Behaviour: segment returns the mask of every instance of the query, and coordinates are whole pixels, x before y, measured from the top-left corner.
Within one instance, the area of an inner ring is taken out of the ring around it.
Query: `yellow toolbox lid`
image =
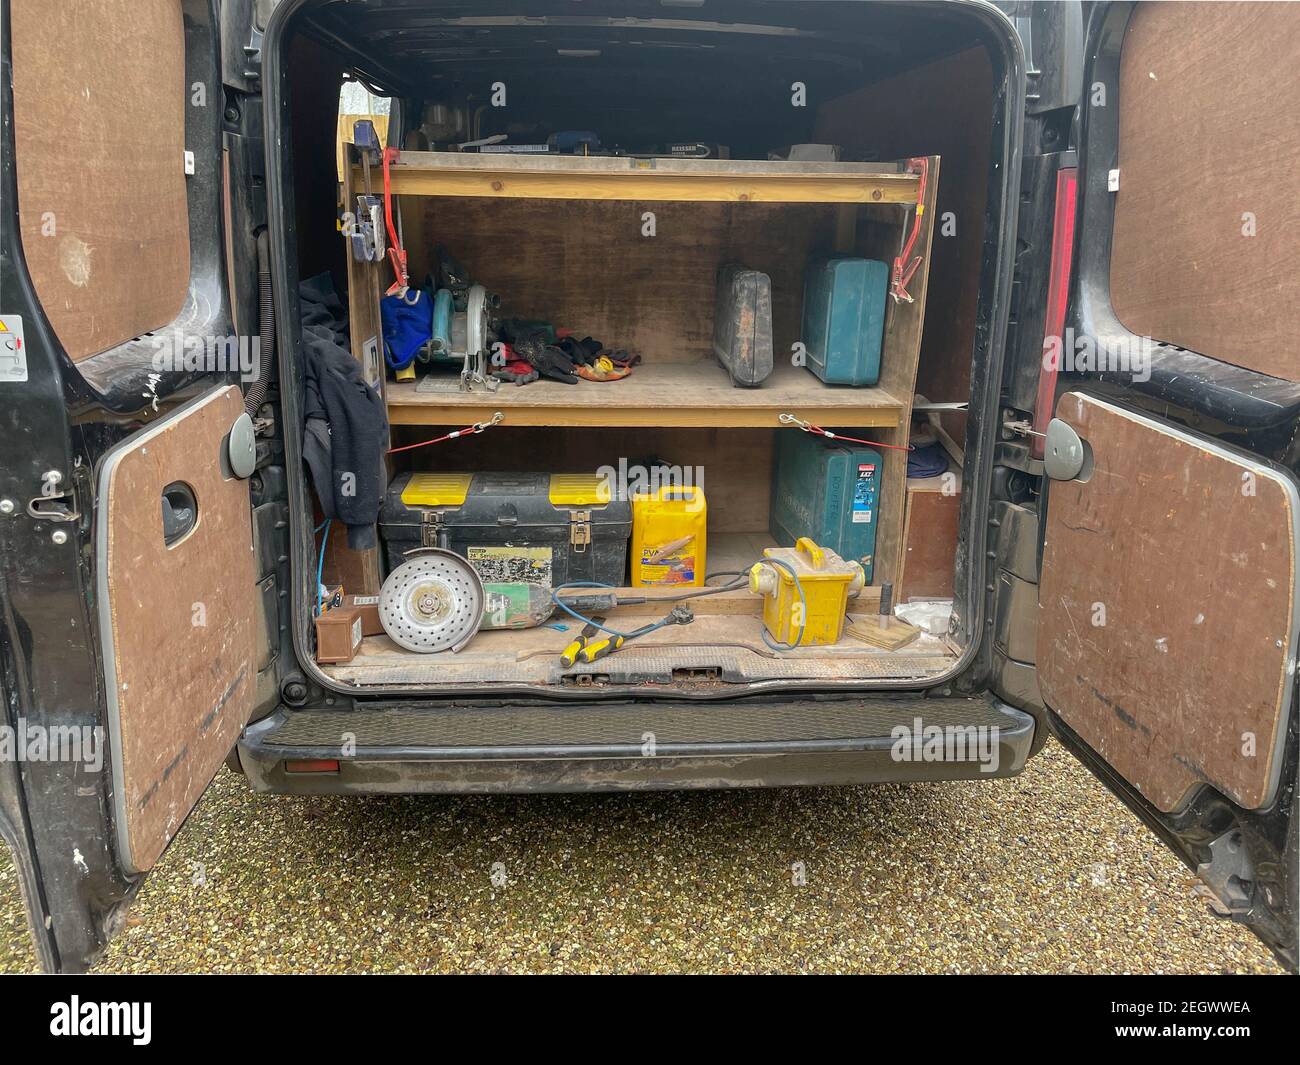
[[[413,506],[462,506],[466,500],[473,474],[467,473],[419,472],[412,474],[401,495],[402,503]]]
[[[551,474],[549,484],[549,498],[552,505],[559,507],[567,507],[605,505],[611,501],[612,495],[609,479],[598,474]]]

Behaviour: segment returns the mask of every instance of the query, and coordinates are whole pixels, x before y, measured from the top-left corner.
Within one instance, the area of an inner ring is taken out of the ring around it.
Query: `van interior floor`
[[[423,654],[405,650],[384,635],[364,637],[356,655],[347,663],[320,666],[333,680],[350,686],[454,690],[458,686],[480,684],[566,686],[591,684],[653,686],[662,685],[743,684],[774,680],[880,681],[927,680],[950,670],[961,652],[951,640],[923,632],[908,645],[892,651],[874,647],[845,633],[836,644],[776,651],[763,640],[762,600],[742,588],[690,601],[697,617],[687,626],[668,626],[627,642],[620,650],[593,663],[564,668],[559,655],[583,627],[580,622],[557,611],[544,625],[532,629],[479,631],[463,650]],[[710,547],[711,572],[724,573],[739,571],[775,542],[768,535],[757,534],[721,534]],[[665,610],[651,602],[609,612],[608,625],[630,632]],[[849,616],[874,614],[880,589],[866,588],[850,603]],[[625,588],[623,594],[653,597],[657,589]]]

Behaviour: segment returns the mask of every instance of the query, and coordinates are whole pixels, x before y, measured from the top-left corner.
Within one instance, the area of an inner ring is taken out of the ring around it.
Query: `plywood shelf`
[[[887,204],[916,204],[919,186],[917,175],[901,172],[898,164],[785,162],[781,161],[520,155],[403,151],[391,170],[392,192],[397,195],[646,201]],[[360,171],[356,172],[352,183],[360,188]]]
[[[495,393],[425,392],[412,383],[386,383],[386,397],[391,425],[463,425],[489,418],[501,410],[506,426],[717,427],[778,427],[778,415],[785,412],[824,426],[896,427],[904,415],[905,402],[882,388],[828,387],[807,370],[791,366],[776,370],[762,388],[735,388],[719,365],[708,360],[688,363],[652,363],[637,367],[631,376],[618,382],[566,384],[543,380],[520,386],[504,382]],[[445,373],[445,380],[454,384],[456,374]]]

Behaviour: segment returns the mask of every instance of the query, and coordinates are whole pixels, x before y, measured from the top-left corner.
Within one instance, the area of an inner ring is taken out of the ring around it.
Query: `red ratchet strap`
[[[919,177],[916,209],[912,229],[899,256],[894,260],[890,289],[891,295],[895,301],[915,302],[907,288],[921,263],[921,256],[912,256],[921,228],[928,175],[928,157],[916,157],[908,160],[908,172],[919,173]]]
[[[911,445],[896,445],[847,436],[835,433],[798,418],[788,413],[779,414],[779,420],[784,424],[796,426],[804,431],[830,439],[862,444],[872,447],[908,451],[914,450]]]
[[[396,277],[395,284],[388,289],[389,296],[395,293],[404,294],[408,287],[407,253],[402,246],[393,221],[390,165],[399,157],[399,148],[385,148],[382,155],[385,219],[388,238],[388,256],[392,264]]]
[[[501,411],[497,411],[488,422],[478,422],[459,430],[454,431],[442,436],[395,448],[388,449],[387,454],[393,454],[459,438],[463,436],[479,434],[501,422],[504,416]]]

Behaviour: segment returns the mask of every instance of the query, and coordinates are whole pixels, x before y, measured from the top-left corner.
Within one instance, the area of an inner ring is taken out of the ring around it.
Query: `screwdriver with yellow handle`
[[[598,616],[591,619],[574,640],[568,644],[561,654],[561,665],[567,669],[575,664],[583,650],[588,647],[591,641],[600,631],[605,618]]]

